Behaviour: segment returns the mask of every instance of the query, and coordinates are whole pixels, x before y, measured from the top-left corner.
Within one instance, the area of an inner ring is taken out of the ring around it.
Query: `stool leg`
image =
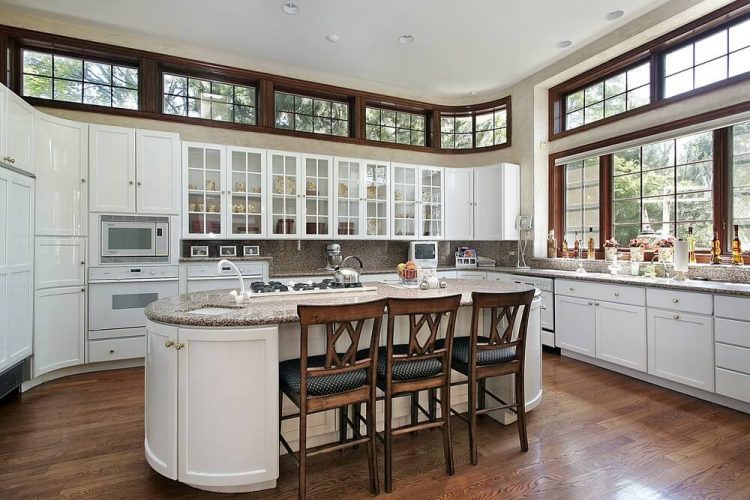
[[[385,476],[384,480],[385,486],[385,491],[389,494],[392,490],[392,407],[393,403],[392,396],[388,391],[385,396],[384,432],[384,462]]]
[[[411,403],[410,420],[410,424],[413,426],[418,423],[418,407],[417,407],[419,399],[419,392],[411,392]],[[411,433],[412,436],[416,436],[417,432],[415,431]]]
[[[452,450],[451,425],[450,416],[450,380],[446,385],[442,387],[440,392],[441,400],[441,411],[443,422],[442,430],[443,436],[443,442],[445,459],[446,471],[448,475],[454,475],[454,462]]]
[[[306,425],[307,415],[305,402],[303,401],[300,409],[299,426],[299,475],[299,499],[306,499]]]
[[[470,462],[475,465],[478,461],[477,452],[477,416],[476,412],[477,408],[477,381],[470,377],[468,384],[469,392],[469,433],[470,455]]]
[[[486,409],[486,379],[480,379],[478,382],[478,409]]]
[[[520,441],[522,451],[527,452],[529,448],[528,443],[525,412],[525,400],[523,375],[519,373],[514,374],[515,382],[515,400],[518,405],[517,408],[517,422]]]
[[[437,404],[436,400],[437,390],[435,389],[428,389],[429,404],[429,408],[428,408],[432,422],[437,419],[436,411],[437,413]],[[442,412],[445,406],[441,405],[441,410]],[[441,392],[441,398],[443,393]]]
[[[369,439],[367,443],[369,476],[370,478],[370,490],[373,495],[379,495],[379,483],[377,467],[376,447],[377,443],[375,424],[376,415],[375,414],[375,394],[373,389],[370,399],[366,402],[366,426]]]
[[[349,407],[347,406],[343,406],[338,409],[339,421],[339,441],[342,445],[346,440],[348,432],[347,427],[346,418],[345,418],[348,413]]]

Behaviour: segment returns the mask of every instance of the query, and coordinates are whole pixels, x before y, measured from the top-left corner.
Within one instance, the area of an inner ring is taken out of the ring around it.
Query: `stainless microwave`
[[[100,219],[101,226],[100,231],[101,251],[100,258],[102,262],[112,261],[125,262],[154,262],[167,261],[169,258],[170,226],[168,217],[102,215]]]

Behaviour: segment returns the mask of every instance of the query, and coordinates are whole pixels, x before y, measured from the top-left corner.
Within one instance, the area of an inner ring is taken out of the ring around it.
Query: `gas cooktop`
[[[271,294],[280,294],[287,295],[323,293],[373,291],[378,289],[375,287],[367,287],[360,283],[356,283],[340,284],[329,278],[318,282],[309,281],[301,282],[296,282],[292,281],[284,283],[280,281],[258,282],[252,282],[250,285],[251,296],[267,296]]]

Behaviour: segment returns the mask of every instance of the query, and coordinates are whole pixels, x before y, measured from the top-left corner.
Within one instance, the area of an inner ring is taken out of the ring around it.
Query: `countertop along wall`
[[[42,108],[45,113],[84,122],[178,132],[184,140],[295,151],[300,152],[453,167],[473,167],[505,162],[521,164],[521,214],[534,214],[534,255],[545,256],[548,225],[548,160],[549,154],[661,123],[739,102],[750,93],[750,82],[734,85],[706,96],[699,96],[548,143],[548,89],[557,84],[731,2],[731,0],[672,0],[647,14],[633,20],[607,35],[578,49],[575,34],[561,31],[560,38],[574,41],[575,52],[563,51],[567,55],[510,88],[476,95],[450,97],[425,95],[404,88],[281,65],[270,61],[217,51],[197,45],[186,45],[130,33],[109,30],[105,27],[18,9],[0,7],[0,23],[20,27],[213,62],[389,95],[449,105],[458,105],[485,102],[508,95],[512,96],[512,146],[506,149],[474,154],[435,154],[258,133],[52,108]]]

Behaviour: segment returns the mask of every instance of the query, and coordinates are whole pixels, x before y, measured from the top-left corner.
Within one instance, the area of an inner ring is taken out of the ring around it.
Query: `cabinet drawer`
[[[561,295],[607,301],[613,303],[619,303],[640,306],[645,305],[645,289],[640,287],[626,286],[610,284],[594,283],[582,281],[564,280],[555,280],[555,293]]]
[[[717,341],[740,346],[750,348],[750,323],[746,322],[731,320],[720,318],[714,318],[715,328],[715,340]]]
[[[748,374],[750,374],[750,348],[739,347],[716,342],[715,353],[716,367],[723,368]]]
[[[712,314],[713,305],[712,296],[708,294],[685,292],[670,290],[655,289],[649,288],[647,292],[647,305],[651,307],[708,315]]]
[[[750,299],[746,298],[715,295],[714,298],[714,312],[715,316],[725,318],[747,321],[750,322]]]
[[[146,345],[144,336],[131,338],[89,341],[88,344],[88,362],[96,362],[145,357]]]
[[[716,367],[716,393],[722,395],[750,403],[750,375],[735,372]]]

